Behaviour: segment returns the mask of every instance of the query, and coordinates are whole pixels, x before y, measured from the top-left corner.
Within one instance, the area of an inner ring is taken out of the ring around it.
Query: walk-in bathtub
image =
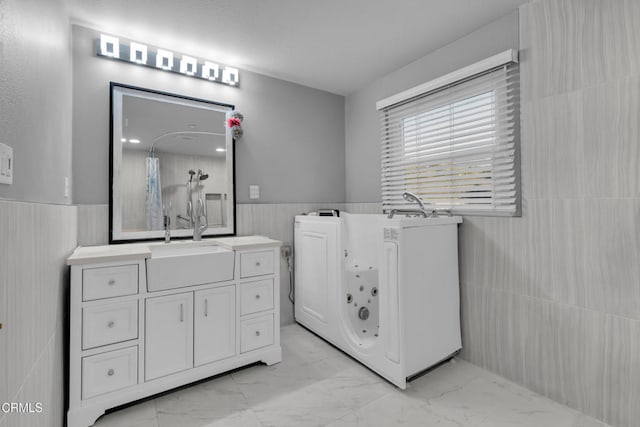
[[[406,387],[407,379],[452,356],[461,348],[459,301],[457,226],[462,220],[458,217],[413,218],[397,217],[390,219],[383,215],[341,213],[341,217],[307,216],[295,216],[295,313],[296,321],[352,356],[402,389]]]

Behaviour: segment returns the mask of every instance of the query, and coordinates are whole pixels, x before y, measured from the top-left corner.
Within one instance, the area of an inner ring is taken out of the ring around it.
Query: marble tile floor
[[[256,365],[189,386],[104,415],[95,423],[96,427],[250,427],[319,426],[342,427],[358,426],[373,427],[407,426],[508,427],[513,426],[536,427],[602,427],[606,425],[460,359],[444,364],[412,382],[407,390],[401,391],[324,341],[297,325],[289,325],[282,328],[283,362],[272,366]]]

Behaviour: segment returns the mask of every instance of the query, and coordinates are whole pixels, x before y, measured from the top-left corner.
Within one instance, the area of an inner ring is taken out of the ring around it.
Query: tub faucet
[[[164,228],[165,230],[164,239],[165,237],[165,243],[170,243],[171,239],[170,229],[171,221],[170,219],[171,215],[171,208],[167,209],[163,209]]]
[[[422,211],[425,211],[425,207],[423,202],[420,197],[415,194],[416,193],[408,192],[403,192],[403,197],[407,202],[412,203],[417,203]]]

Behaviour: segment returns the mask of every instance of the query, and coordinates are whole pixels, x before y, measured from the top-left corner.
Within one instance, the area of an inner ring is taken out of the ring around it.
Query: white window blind
[[[421,197],[428,209],[449,209],[460,214],[518,215],[520,210],[519,185],[519,74],[517,62],[508,63],[479,72],[440,88],[436,88],[380,108],[382,140],[382,189],[383,209],[387,211],[394,208],[405,209],[415,208],[416,204],[409,204],[401,195],[407,190]]]

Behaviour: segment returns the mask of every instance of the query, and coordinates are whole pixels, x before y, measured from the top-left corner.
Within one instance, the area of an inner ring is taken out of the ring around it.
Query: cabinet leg
[[[282,352],[280,347],[277,347],[270,351],[261,358],[261,361],[267,365],[272,365],[278,363],[282,361]]]
[[[101,416],[105,413],[105,410],[100,408],[78,408],[76,409],[69,409],[67,416],[67,427],[89,427],[93,425],[97,420]]]

